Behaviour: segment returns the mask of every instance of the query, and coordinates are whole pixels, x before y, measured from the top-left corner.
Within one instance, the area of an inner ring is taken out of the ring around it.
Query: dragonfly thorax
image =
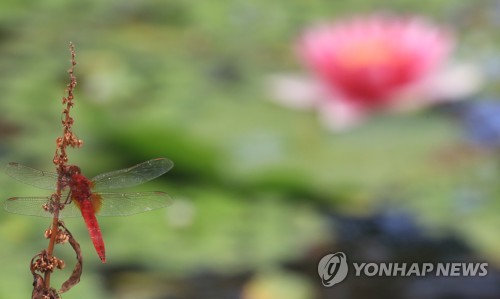
[[[79,173],[76,173],[71,176],[71,180],[69,182],[69,186],[71,193],[71,197],[74,199],[78,200],[82,200],[89,199],[92,193],[91,191],[92,183],[92,182],[83,175]]]

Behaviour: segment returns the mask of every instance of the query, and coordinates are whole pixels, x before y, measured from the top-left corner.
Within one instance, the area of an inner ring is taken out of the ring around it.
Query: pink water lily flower
[[[478,75],[468,66],[451,66],[447,64],[455,43],[449,32],[420,18],[399,18],[380,15],[374,15],[318,25],[307,30],[298,38],[297,47],[297,54],[309,71],[310,76],[273,76],[271,81],[275,99],[289,106],[296,107],[317,107],[322,119],[331,129],[339,130],[347,128],[364,120],[368,115],[385,110],[398,111],[421,107],[444,100],[454,100],[476,89],[480,81]]]

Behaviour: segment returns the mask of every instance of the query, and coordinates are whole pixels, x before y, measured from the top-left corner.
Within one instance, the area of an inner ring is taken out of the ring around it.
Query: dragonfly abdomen
[[[99,225],[94,212],[94,208],[90,200],[85,199],[79,202],[79,206],[90,236],[97,253],[103,263],[106,259],[105,256],[105,248],[104,243]]]

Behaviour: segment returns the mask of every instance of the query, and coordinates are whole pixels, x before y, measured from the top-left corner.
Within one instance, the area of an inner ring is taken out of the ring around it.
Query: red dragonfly
[[[161,176],[173,167],[173,162],[164,158],[156,158],[125,169],[104,173],[89,180],[81,173],[79,166],[67,166],[67,170],[60,181],[62,193],[59,218],[83,216],[93,244],[102,262],[106,261],[104,244],[98,222],[95,215],[106,216],[119,216],[130,215],[165,207],[171,203],[171,198],[163,192],[104,193],[99,191],[136,186]],[[15,162],[7,164],[6,173],[15,179],[27,184],[43,189],[55,191],[58,183],[58,174],[34,169]],[[4,209],[9,212],[26,215],[46,217],[53,217],[54,203],[50,196],[46,197],[13,197],[4,202]]]

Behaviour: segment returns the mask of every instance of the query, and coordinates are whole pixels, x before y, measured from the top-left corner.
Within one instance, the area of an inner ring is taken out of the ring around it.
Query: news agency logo
[[[446,277],[482,277],[488,275],[488,263],[473,263],[457,262],[435,263],[377,263],[371,262],[369,263],[352,263],[354,270],[354,276],[358,277],[362,276],[367,277],[409,277],[414,276],[421,277],[425,276]],[[318,273],[321,279],[322,284],[326,287],[330,287],[341,282],[347,277],[348,269],[347,256],[342,252],[338,252],[333,254],[328,254],[321,259],[318,264]]]
[[[337,252],[337,253],[324,256],[319,262],[318,267],[318,272],[321,278],[322,284],[326,287],[330,287],[342,281],[346,278],[348,272],[348,268],[346,255],[342,252]]]

